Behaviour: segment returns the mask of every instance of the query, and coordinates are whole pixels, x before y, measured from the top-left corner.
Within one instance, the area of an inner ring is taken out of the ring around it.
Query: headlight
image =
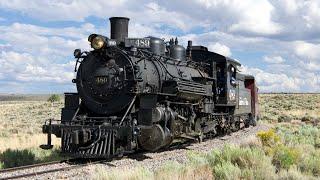
[[[97,50],[100,49],[105,45],[105,41],[103,37],[99,36],[97,36],[93,38],[91,42],[92,49],[93,48]]]

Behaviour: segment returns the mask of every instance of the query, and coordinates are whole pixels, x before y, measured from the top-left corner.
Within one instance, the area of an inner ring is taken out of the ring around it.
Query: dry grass
[[[47,136],[44,134],[34,134],[36,135],[17,136],[9,137],[11,138],[5,137],[0,137],[0,153],[8,149],[16,149],[20,150],[25,149],[39,147],[39,145],[44,144],[47,142]],[[52,144],[56,146],[60,146],[60,139],[59,139],[54,136],[52,136]]]
[[[317,106],[316,105],[314,110],[302,109],[297,109],[285,111],[284,110],[283,114],[288,115],[294,116],[297,117],[301,117],[308,116],[308,115],[312,117],[320,117],[320,111],[319,109],[320,107]]]
[[[8,149],[22,149],[39,147],[40,144],[46,143],[46,136],[42,132],[42,126],[47,118],[55,118],[60,119],[60,110],[63,106],[63,102],[58,102],[53,104],[45,101],[0,101],[0,153]],[[60,140],[53,138],[53,145],[60,145]]]
[[[320,94],[262,94],[259,95],[261,119],[270,122],[282,122],[301,121],[313,123],[319,123],[320,119]]]
[[[58,153],[58,149],[47,151],[39,149],[39,145],[47,143],[47,138],[45,134],[42,134],[42,126],[47,118],[53,118],[60,119],[60,110],[63,106],[63,102],[50,103],[45,101],[0,101],[0,169],[3,168],[29,164],[40,162],[50,161],[62,158]],[[53,145],[56,145],[56,149],[60,146],[60,139],[58,139],[53,136]]]
[[[40,134],[42,126],[46,119],[53,118],[60,119],[60,110],[63,106],[63,102],[58,102],[53,104],[45,101],[0,101],[0,137],[7,137],[18,136],[22,137],[30,135]]]
[[[186,180],[184,179],[193,180],[201,179],[204,180],[210,180],[214,178],[212,170],[209,165],[197,166],[193,166],[188,164],[184,165],[174,161],[172,162],[168,162],[163,166],[158,169],[154,172],[142,167],[137,167],[129,169],[129,168],[109,170],[102,166],[95,167],[95,172],[92,178],[102,180],[100,179],[111,180],[141,180],[139,179],[150,180],[154,179],[161,180]]]
[[[53,118],[60,119],[60,110],[63,106],[63,102],[58,102],[53,104],[45,101],[0,101],[0,152],[10,148],[13,149],[22,149],[36,147],[46,142],[46,136],[42,132],[42,126],[47,118]],[[60,144],[58,139],[54,138],[52,143],[56,145]]]

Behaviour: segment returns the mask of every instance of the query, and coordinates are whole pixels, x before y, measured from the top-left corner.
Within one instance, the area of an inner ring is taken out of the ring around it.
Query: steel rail
[[[1,177],[0,180],[11,179],[25,178],[50,173],[62,171],[65,171],[78,168],[84,167],[89,165],[102,163],[108,161],[106,160],[100,160],[98,161],[90,162],[83,164],[77,164],[66,167],[61,167],[53,169],[46,170],[33,172],[10,176],[5,177]],[[46,163],[42,163],[31,165],[18,167],[16,168],[11,168],[5,169],[0,171],[0,173],[7,172],[11,172],[17,170],[31,169],[31,168],[44,166],[47,165],[55,164],[66,162],[69,160],[65,161],[55,162]]]
[[[50,165],[54,164],[63,163],[63,161],[50,161],[52,162],[41,163],[33,164],[29,165],[21,166],[10,168],[1,169],[0,172],[1,173],[10,172],[20,170],[29,169],[42,166]]]

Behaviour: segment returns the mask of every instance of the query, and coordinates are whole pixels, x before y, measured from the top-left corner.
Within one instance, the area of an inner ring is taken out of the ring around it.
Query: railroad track
[[[83,159],[66,159],[68,160],[52,161],[53,162],[40,163],[29,165],[16,167],[12,168],[8,168],[0,170],[0,179],[1,180],[13,179],[26,178],[40,175],[45,174],[62,171],[65,171],[78,168],[84,167],[88,165],[106,163],[113,159],[94,160],[96,159],[87,160],[87,162],[83,162]],[[39,171],[29,172],[24,172],[18,173],[21,171],[23,171],[39,167],[48,166],[57,164],[61,164],[63,163],[67,163],[72,164],[68,166],[56,168]],[[165,150],[160,150],[157,152],[172,150],[190,145],[189,143],[185,143],[177,142],[172,145]],[[124,155],[122,158],[136,158],[141,155],[142,155],[146,152],[142,151],[131,154]],[[1,174],[3,174],[4,173],[8,173],[8,176],[2,177]],[[111,164],[107,165],[113,166],[115,166]]]
[[[0,180],[12,179],[25,178],[50,173],[69,170],[84,167],[88,165],[102,163],[108,161],[106,160],[99,160],[89,161],[84,163],[78,164],[75,163],[75,164],[64,167],[61,167],[50,169],[40,171],[28,172],[21,172],[21,174],[16,174],[18,173],[12,174],[10,174],[10,173],[18,171],[22,171],[31,169],[39,167],[47,166],[56,164],[67,163],[73,163],[78,160],[76,159],[67,159],[69,160],[55,161],[45,163],[41,163],[30,165],[23,166],[11,168],[0,170],[0,175],[4,173],[8,173],[10,175],[3,177],[0,176]]]
[[[84,160],[78,159],[66,159],[68,160],[55,161],[43,163],[34,164],[30,165],[16,167],[12,168],[8,168],[0,170],[0,180],[26,178],[40,175],[45,174],[62,171],[65,171],[78,168],[84,167],[89,165],[107,163],[111,160],[110,159],[96,160],[88,160],[88,162],[83,162],[79,163],[79,162]],[[44,166],[48,166],[57,164],[61,164],[62,163],[68,163],[73,164],[65,167],[61,167],[57,168],[31,172],[21,172],[21,174],[17,174],[16,171],[22,171],[31,169]],[[189,143],[185,143],[177,142],[172,145],[165,150],[160,150],[157,152],[172,150],[179,148],[183,148],[191,144]],[[121,158],[136,158],[139,156],[144,154],[146,152],[143,151],[130,154],[125,155]],[[1,177],[2,172],[3,173],[8,173],[9,175],[5,177]],[[11,172],[15,172],[15,175],[10,175]],[[115,166],[111,164],[107,165],[113,166]]]

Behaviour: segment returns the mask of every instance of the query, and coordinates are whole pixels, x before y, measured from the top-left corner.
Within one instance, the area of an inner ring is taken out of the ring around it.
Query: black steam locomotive
[[[251,125],[255,125],[258,114],[257,97],[257,90],[254,77],[249,75],[240,74],[238,68],[241,63],[211,51],[203,46],[193,46],[190,40],[186,49],[178,43],[177,38],[166,42],[162,39],[154,37],[136,38],[128,38],[128,25],[129,19],[124,17],[110,17],[111,27],[111,38],[96,34],[89,35],[88,40],[94,50],[87,52],[83,52],[79,49],[74,50],[74,55],[77,60],[75,69],[77,76],[72,82],[76,84],[78,93],[65,93],[65,106],[62,110],[61,120],[48,120],[43,127],[43,132],[48,134],[48,143],[40,146],[45,149],[52,148],[51,141],[51,133],[61,138],[61,151],[77,157],[90,158],[104,158],[133,152],[139,149],[153,151],[170,146],[175,139],[200,141],[204,138],[209,138],[225,133],[229,133]]]

